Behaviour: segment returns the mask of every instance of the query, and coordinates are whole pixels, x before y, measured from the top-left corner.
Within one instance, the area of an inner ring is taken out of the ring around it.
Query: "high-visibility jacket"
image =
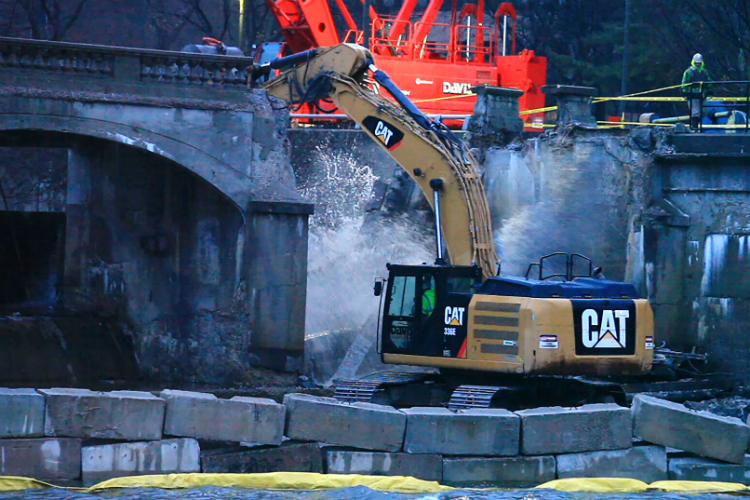
[[[435,306],[435,292],[433,289],[429,289],[424,291],[422,297],[422,311],[423,315],[427,316],[431,315],[434,310]]]
[[[707,90],[701,85],[690,85],[692,84],[702,82],[711,81],[711,78],[704,66],[698,67],[692,65],[683,73],[682,86],[682,91],[688,93],[699,93]]]

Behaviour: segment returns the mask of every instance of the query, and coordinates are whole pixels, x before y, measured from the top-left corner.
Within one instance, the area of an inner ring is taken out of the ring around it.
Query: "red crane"
[[[516,32],[517,14],[512,4],[503,2],[495,12],[490,26],[485,26],[484,0],[465,4],[459,12],[456,0],[452,0],[449,22],[437,22],[444,0],[431,0],[423,13],[414,15],[417,0],[405,0],[396,16],[379,16],[371,6],[369,12],[370,24],[368,45],[379,68],[387,72],[403,92],[424,112],[439,115],[471,115],[477,97],[470,92],[473,86],[483,84],[520,89],[525,92],[518,102],[521,110],[539,109],[545,105],[541,88],[546,82],[546,59],[526,49],[516,54]],[[284,35],[288,53],[295,53],[322,46],[332,46],[342,42],[364,43],[364,31],[359,29],[343,0],[335,1],[347,25],[343,41],[335,24],[328,0],[266,0]]]

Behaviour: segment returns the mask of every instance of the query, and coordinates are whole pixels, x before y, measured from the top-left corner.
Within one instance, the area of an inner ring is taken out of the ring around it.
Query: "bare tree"
[[[68,32],[79,19],[87,4],[88,0],[0,0],[0,33],[7,36],[26,36],[37,39],[58,40],[63,40]]]
[[[235,42],[237,16],[232,0],[148,0],[149,12],[149,23],[156,31],[158,48],[165,49],[174,49],[177,41],[185,28],[191,28],[197,31],[200,35],[220,39],[230,44]]]

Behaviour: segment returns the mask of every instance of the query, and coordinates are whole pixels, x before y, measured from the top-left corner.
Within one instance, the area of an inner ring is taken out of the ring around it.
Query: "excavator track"
[[[334,394],[334,398],[343,402],[374,402],[376,393],[383,390],[387,387],[392,386],[406,385],[418,382],[424,382],[435,375],[427,373],[395,372],[389,372],[370,375],[361,379],[355,380],[344,380],[337,383]]]
[[[448,408],[452,410],[459,410],[473,408],[489,408],[493,398],[503,388],[495,386],[463,385],[458,387],[454,390],[448,403]]]

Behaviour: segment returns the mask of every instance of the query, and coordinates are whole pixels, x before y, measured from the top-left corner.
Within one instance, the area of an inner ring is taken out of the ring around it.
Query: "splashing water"
[[[314,168],[301,189],[302,196],[316,204],[316,214],[311,218],[308,257],[308,283],[306,318],[306,339],[335,330],[360,330],[378,310],[379,300],[373,296],[372,288],[375,277],[386,274],[386,263],[417,264],[434,260],[429,230],[409,220],[408,216],[387,219],[365,214],[365,210],[372,197],[372,189],[377,178],[366,163],[367,159],[358,157],[355,151],[319,146],[313,159]]]

